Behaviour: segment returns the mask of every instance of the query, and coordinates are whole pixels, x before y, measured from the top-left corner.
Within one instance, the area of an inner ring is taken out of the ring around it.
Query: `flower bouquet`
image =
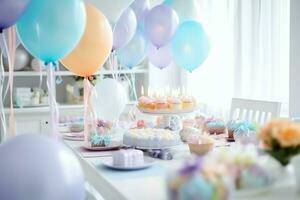
[[[291,121],[279,119],[280,120],[274,120],[266,124],[260,131],[258,135],[259,138],[262,142],[264,146],[267,153],[268,153],[277,160],[285,167],[290,161],[292,157],[300,153],[300,125]]]

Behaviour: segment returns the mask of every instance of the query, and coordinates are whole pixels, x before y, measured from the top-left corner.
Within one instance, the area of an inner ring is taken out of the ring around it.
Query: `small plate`
[[[154,159],[150,158],[144,157],[144,164],[140,166],[130,167],[115,166],[113,165],[113,161],[102,162],[104,163],[102,164],[108,168],[116,170],[125,171],[141,170],[144,169],[148,168],[154,165],[156,161]]]
[[[107,146],[103,147],[93,147],[85,145],[83,147],[88,150],[93,151],[103,151],[112,150],[116,150],[120,148],[122,146],[120,145]]]
[[[64,135],[63,134],[63,139],[64,139],[72,141],[84,141],[84,138],[82,137],[72,137]]]

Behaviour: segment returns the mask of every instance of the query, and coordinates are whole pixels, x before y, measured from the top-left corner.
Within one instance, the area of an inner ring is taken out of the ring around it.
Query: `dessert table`
[[[181,166],[183,162],[190,154],[189,150],[187,145],[183,144],[177,147],[172,150],[174,154],[174,160],[162,160],[156,159],[155,165],[147,169],[135,171],[117,171],[109,169],[102,165],[102,163],[112,160],[111,151],[95,152],[90,152],[86,151],[82,148],[83,142],[81,141],[72,141],[64,140],[63,142],[73,150],[80,161],[84,171],[87,181],[101,194],[104,199],[111,200],[141,200],[139,199],[148,200],[163,200],[168,199],[166,184],[167,173],[177,170]],[[280,179],[271,187],[265,191],[256,195],[246,196],[236,194],[230,199],[239,200],[280,200],[284,199],[295,200],[300,199],[300,195],[296,190],[296,184],[293,177],[293,173],[291,169],[287,169]],[[221,148],[233,148],[231,147],[218,147]]]

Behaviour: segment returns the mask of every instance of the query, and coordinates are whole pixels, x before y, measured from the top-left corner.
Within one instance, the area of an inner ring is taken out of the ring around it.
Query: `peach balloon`
[[[87,21],[85,31],[79,43],[71,53],[67,56],[61,60],[61,63],[69,70],[79,76],[86,77],[90,76],[96,73],[103,65],[109,56],[111,52],[113,43],[113,37],[111,28],[109,23],[105,16],[96,8],[92,5],[86,4]]]

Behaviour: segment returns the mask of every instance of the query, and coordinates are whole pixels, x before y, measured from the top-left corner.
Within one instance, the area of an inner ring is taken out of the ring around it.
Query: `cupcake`
[[[191,135],[201,135],[202,133],[199,129],[189,126],[185,126],[180,132],[180,136],[183,142],[187,142],[187,138]]]
[[[169,105],[169,109],[173,109],[178,110],[182,109],[182,101],[180,99],[176,98],[169,98],[168,101]]]
[[[149,97],[143,96],[139,98],[138,101],[138,106],[141,108],[145,108],[148,100],[149,100]]]
[[[224,121],[219,119],[211,119],[207,120],[204,124],[204,127],[205,131],[206,131],[211,134],[215,134],[219,135],[220,134],[224,134],[226,131],[226,127]]]
[[[161,99],[157,99],[155,102],[155,108],[158,109],[168,109],[168,104],[167,100],[166,100],[162,98]]]
[[[235,140],[241,143],[256,143],[256,136],[257,126],[254,125],[254,124],[247,121],[245,121],[239,120],[235,121],[232,120],[227,123],[228,135],[228,139],[231,140]]]
[[[191,97],[186,96],[181,98],[182,104],[182,108],[185,109],[190,109],[195,107],[195,100]]]
[[[228,134],[228,138],[229,140],[233,140],[234,142],[234,132],[236,128],[237,124],[237,121],[233,120],[229,120],[231,121],[228,121],[227,126]]]
[[[138,101],[138,105],[140,108],[149,109],[155,109],[155,103],[153,99],[149,97],[141,96],[143,97],[140,97]]]
[[[195,154],[198,155],[203,155],[207,153],[211,150],[213,149],[214,145],[214,140],[210,137],[207,135],[190,135],[189,137],[188,135],[187,141],[189,146],[190,152]]]
[[[154,110],[156,107],[155,108],[155,103],[154,99],[150,98],[148,98],[148,99],[145,103],[145,108],[148,109]]]

